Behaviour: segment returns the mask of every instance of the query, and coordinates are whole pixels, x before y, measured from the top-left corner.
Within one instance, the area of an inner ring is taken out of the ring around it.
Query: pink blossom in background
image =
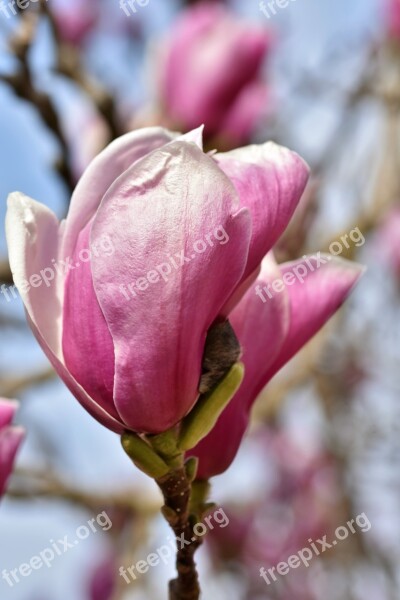
[[[53,12],[58,32],[63,42],[76,46],[81,46],[86,40],[88,36],[93,30],[97,22],[98,16],[98,5],[94,2],[73,2],[68,5],[62,4],[55,6]]]
[[[272,253],[264,259],[260,275],[230,316],[230,321],[242,346],[243,352],[242,360],[245,366],[245,375],[243,383],[213,429],[191,453],[199,458],[198,479],[207,479],[226,470],[234,459],[249,422],[251,408],[261,391],[274,375],[309,341],[344,302],[363,272],[363,268],[356,264],[326,255],[321,256],[326,262],[320,265],[318,260],[312,256],[280,265],[275,264]],[[307,274],[302,282],[294,276],[293,269],[303,266]],[[272,286],[277,279],[282,281],[281,291],[274,292]],[[282,279],[286,275],[289,283],[285,286]],[[307,259],[313,267],[312,272],[307,263]],[[263,291],[266,285],[270,293]]]
[[[111,600],[116,587],[116,573],[118,573],[115,557],[113,554],[100,561],[91,574],[91,576],[88,587],[88,600]]]
[[[18,406],[17,402],[0,398],[0,496],[4,494],[8,479],[12,471],[16,454],[24,436],[24,430],[20,427],[12,426],[11,424]]]
[[[375,253],[384,264],[393,270],[397,278],[400,278],[400,208],[396,207],[387,213],[378,229],[377,230],[374,239],[374,243]]]
[[[62,120],[62,124],[65,137],[68,143],[72,168],[75,179],[78,181],[86,168],[99,152],[106,146],[109,139],[109,131],[105,122],[95,111],[91,111],[74,103],[66,112],[65,116]]]
[[[260,427],[252,437],[258,451],[268,463],[268,477],[266,482],[264,473],[259,473],[259,479],[265,484],[265,492],[258,493],[256,498],[240,506],[227,504],[223,506],[230,521],[229,526],[224,529],[217,528],[211,531],[207,539],[217,572],[229,561],[245,567],[249,577],[248,584],[254,595],[273,589],[277,600],[287,600],[294,598],[301,600],[317,599],[310,584],[309,570],[301,568],[280,579],[280,583],[267,588],[264,580],[260,578],[259,570],[262,565],[267,569],[276,566],[309,544],[308,539],[318,540],[325,535],[329,536],[340,517],[340,487],[333,460],[314,439],[305,445],[295,441],[291,432]]]
[[[300,251],[307,246],[307,241],[312,235],[312,231],[318,211],[318,183],[315,179],[311,178],[308,184],[290,223],[286,230],[274,248],[274,254],[278,263],[297,258]]]
[[[159,88],[161,107],[165,122],[186,131],[205,123],[208,138],[217,138],[220,143],[232,147],[248,143],[262,117],[269,112],[269,90],[262,78],[262,67],[272,45],[272,34],[260,25],[243,21],[219,3],[200,2],[193,7],[186,9],[175,24],[165,45],[160,51],[159,78]]]
[[[400,39],[400,0],[385,0],[387,3],[387,20],[388,32],[392,37]]]
[[[73,195],[68,216],[61,224],[49,209],[18,192],[10,195],[6,226],[11,270],[25,305],[33,332],[58,373],[84,407],[104,425],[119,433],[127,430],[156,433],[168,429],[184,417],[197,401],[206,333],[214,323],[229,314],[256,276],[262,260],[283,232],[302,194],[308,178],[308,167],[295,153],[271,143],[213,156],[203,153],[200,129],[180,137],[160,128],[149,128],[130,133],[116,140],[91,163],[79,182]],[[192,259],[178,268],[172,268],[166,282],[163,278],[128,297],[120,289],[151,272],[171,257],[181,256]],[[53,270],[54,278],[49,285],[26,286],[29,277],[51,267],[53,260],[65,261],[69,256],[73,269]],[[93,252],[90,262],[80,260],[89,247],[100,247],[105,235],[114,251],[108,256]],[[197,255],[192,253],[196,243],[217,230],[225,235],[225,243],[206,243]]]

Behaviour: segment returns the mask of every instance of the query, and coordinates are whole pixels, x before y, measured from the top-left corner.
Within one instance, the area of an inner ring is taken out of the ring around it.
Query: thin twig
[[[22,500],[37,498],[42,498],[65,501],[83,506],[88,509],[93,510],[103,507],[111,507],[123,509],[138,513],[142,515],[155,515],[159,510],[159,504],[151,501],[139,490],[130,490],[113,494],[95,493],[80,489],[63,481],[52,474],[51,475],[38,471],[24,470],[20,469],[15,472],[14,481],[7,492],[8,496],[15,499]]]
[[[0,385],[0,395],[7,397],[15,396],[28,387],[35,385],[39,385],[56,377],[55,371],[51,368],[47,368],[43,370],[35,373],[3,380]]]
[[[66,77],[75,83],[85,92],[107,124],[109,129],[109,142],[125,133],[118,118],[116,103],[113,95],[96,81],[84,70],[81,59],[79,49],[72,45],[62,40],[56,21],[49,6],[46,2],[42,2],[41,7],[43,14],[45,14],[49,21],[55,42],[56,50],[56,71],[60,74]]]
[[[60,156],[55,167],[71,193],[75,185],[74,177],[72,172],[69,148],[63,132],[57,112],[50,96],[44,92],[36,89],[33,76],[29,62],[29,54],[35,38],[40,16],[38,12],[26,11],[20,18],[20,24],[16,32],[9,41],[10,48],[17,59],[19,64],[17,71],[10,75],[0,75],[0,80],[9,85],[17,96],[27,101],[36,107],[42,120],[49,130],[54,134],[60,145]]]

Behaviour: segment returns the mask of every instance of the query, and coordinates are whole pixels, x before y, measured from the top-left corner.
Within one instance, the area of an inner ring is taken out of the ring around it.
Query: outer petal
[[[65,363],[70,372],[92,398],[110,414],[119,421],[120,419],[113,402],[114,370],[114,347],[112,338],[94,292],[90,262],[80,262],[79,255],[84,250],[93,247],[90,241],[90,236],[92,220],[79,235],[73,258],[73,264],[80,264],[80,267],[69,271],[64,288],[63,325],[62,343]],[[110,260],[110,256],[100,255],[101,260],[106,261]]]
[[[241,278],[246,261],[251,227],[247,210],[237,213],[239,202],[233,186],[210,157],[202,153],[194,144],[174,142],[139,161],[113,185],[104,198],[93,225],[92,238],[105,234],[110,236],[116,249],[111,262],[94,258],[92,262],[93,281],[99,302],[114,340],[116,367],[114,399],[118,412],[131,429],[158,433],[173,425],[187,413],[196,399],[206,332],[218,315],[221,308]],[[229,243],[217,243],[213,233],[222,226],[229,237]],[[157,268],[169,272],[157,278]],[[183,253],[187,260],[182,266],[179,259]],[[201,242],[202,252],[196,251],[196,242]],[[151,271],[150,279],[142,279]],[[212,245],[206,239],[211,235]]]
[[[174,133],[160,127],[150,127],[131,132],[118,138],[110,144],[91,162],[78,183],[72,196],[70,207],[65,227],[65,234],[62,245],[62,255],[66,257],[72,254],[79,233],[87,224],[93,216],[106,192],[112,183],[127,169],[136,161],[155,149],[160,147],[176,138],[179,134]],[[196,130],[188,134],[190,140],[197,141],[201,148],[201,130]]]
[[[272,256],[270,255],[264,259],[261,272],[256,283],[246,294],[231,315],[230,319],[243,350],[242,360],[245,365],[245,376],[241,386],[209,435],[190,453],[200,458],[197,478],[205,479],[225,471],[234,459],[249,422],[249,410],[253,399],[257,395],[260,377],[276,359],[287,334],[289,326],[289,304],[287,292],[276,295],[269,303],[263,303],[255,292],[257,286],[265,286],[280,277],[280,272]]]
[[[62,295],[62,278],[53,264],[59,260],[59,244],[62,234],[62,229],[54,213],[45,206],[19,192],[11,193],[8,199],[8,210],[6,218],[6,231],[10,264],[15,283],[23,301],[26,309],[32,320],[37,326],[52,352],[59,356],[60,352],[61,313]],[[54,279],[50,280],[51,276],[49,271],[48,286],[44,282],[42,274],[45,269],[51,269]]]
[[[122,424],[111,417],[87,395],[67,370],[64,364],[61,347],[61,325],[63,284],[64,274],[53,266],[59,259],[59,248],[62,231],[56,217],[48,208],[17,192],[9,196],[6,223],[6,232],[9,251],[9,260],[15,283],[19,291],[27,312],[29,323],[42,348],[55,369],[70,390],[87,410],[105,426],[117,432],[124,430]],[[44,269],[51,269],[55,278],[46,285],[43,276]],[[29,283],[29,279],[33,282],[34,286]]]
[[[242,206],[248,207],[252,214],[253,229],[248,262],[244,276],[244,280],[254,271],[284,231],[300,199],[306,185],[309,175],[309,169],[305,162],[295,153],[285,148],[270,142],[263,145],[254,145],[215,155],[215,159],[221,168],[233,182],[239,194]]]
[[[281,265],[279,275],[264,277],[264,264],[261,278],[232,314],[232,321],[241,341],[244,345],[243,361],[246,368],[245,380],[229,406],[219,420],[216,427],[199,445],[193,452],[200,460],[198,478],[208,478],[224,471],[233,461],[248,423],[248,412],[260,392],[281,367],[297,353],[318,331],[342,304],[351,291],[363,272],[363,267],[328,255],[320,255],[327,262],[318,267],[318,260],[311,256],[301,260]],[[270,286],[261,298],[256,296],[257,284],[263,288],[282,278],[285,273],[292,273],[297,266],[304,266],[308,271],[302,282],[294,277],[294,282],[279,292],[274,292]],[[271,329],[280,323],[280,332],[284,334],[283,338],[278,336],[278,343],[271,342]],[[284,306],[276,303],[282,302],[284,295],[288,295],[290,312],[288,321]],[[273,315],[269,321],[269,313],[274,307],[281,308],[281,318]],[[254,313],[249,312],[246,317],[246,303],[259,303],[254,305]],[[270,347],[277,351],[271,360]],[[315,270],[307,265],[307,259]],[[259,310],[259,321],[255,318]]]
[[[53,367],[70,391],[90,415],[103,425],[116,433],[121,434],[126,428],[122,422],[116,419],[93,400],[76,380],[65,365],[64,362],[51,352],[45,340],[35,325],[30,318],[28,313],[28,322],[40,345]],[[92,357],[88,357],[88,363]]]

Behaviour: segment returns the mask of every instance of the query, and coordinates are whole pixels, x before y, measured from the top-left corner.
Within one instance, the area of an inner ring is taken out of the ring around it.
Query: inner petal
[[[69,270],[65,282],[63,316],[63,329],[62,344],[65,363],[70,372],[90,396],[111,415],[120,420],[113,401],[114,376],[115,368],[114,347],[111,335],[96,296],[93,285],[91,267],[91,259],[94,253],[101,256],[102,250],[105,255],[102,260],[107,261],[110,247],[105,244],[98,244],[90,245],[90,233],[92,225],[92,221],[80,232],[72,258],[64,260]]]

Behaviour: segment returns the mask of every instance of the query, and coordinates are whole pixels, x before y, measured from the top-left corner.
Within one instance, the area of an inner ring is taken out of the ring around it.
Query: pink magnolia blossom
[[[101,560],[95,567],[92,572],[88,586],[88,600],[111,600],[116,587],[116,575],[117,571],[116,558],[112,553]]]
[[[179,422],[197,402],[207,330],[218,320],[226,317],[256,277],[262,260],[283,232],[302,194],[308,178],[308,166],[295,153],[271,143],[241,149],[230,153],[211,156],[202,151],[201,129],[181,136],[160,128],[149,128],[127,134],[112,143],[90,164],[76,187],[66,220],[60,223],[47,207],[18,192],[9,196],[6,228],[11,269],[25,306],[32,330],[57,372],[83,406],[104,425],[118,433],[127,430],[150,433],[161,432]],[[112,244],[114,252],[108,257],[96,251],[105,235]],[[272,335],[279,340],[281,324],[271,324]],[[209,233],[224,232],[225,241],[222,245]],[[169,277],[161,278],[159,266],[168,264]],[[267,345],[268,356],[276,351],[272,338]],[[136,287],[130,296],[125,293],[134,282]],[[91,260],[87,260],[87,249],[92,249]]]
[[[400,208],[396,207],[388,212],[376,232],[374,240],[374,253],[391,269],[392,269],[397,278],[400,278]]]
[[[15,458],[17,452],[24,435],[24,430],[20,427],[10,426],[18,406],[17,402],[0,398],[0,496],[2,496],[5,490],[8,479],[12,471]]]
[[[80,2],[67,6],[56,6],[53,11],[54,17],[57,27],[58,32],[63,42],[76,46],[81,46],[85,41],[88,36],[93,30],[98,19],[98,6],[93,2],[87,3]]]
[[[391,36],[400,39],[400,0],[387,0],[387,15],[388,31]]]
[[[97,154],[105,147],[109,139],[109,131],[105,122],[96,112],[74,104],[66,112],[62,122],[64,134],[68,143],[71,159],[72,172],[77,182],[84,171]]]
[[[234,459],[249,422],[251,408],[261,391],[275,374],[309,341],[343,303],[362,273],[363,268],[356,264],[326,255],[304,257],[297,261],[276,265],[271,253],[264,259],[259,277],[230,315],[230,321],[242,346],[245,375],[243,383],[209,435],[201,441],[191,453],[199,458],[198,478],[207,479],[226,470]],[[305,274],[302,281],[294,276],[299,268]],[[282,285],[276,284],[280,280]]]
[[[258,474],[256,496],[242,504],[225,502],[224,509],[229,519],[229,527],[213,529],[207,538],[212,554],[212,563],[216,571],[220,572],[229,560],[231,569],[240,566],[250,573],[257,573],[262,565],[266,569],[274,567],[304,547],[309,539],[316,540],[333,534],[333,525],[340,516],[340,488],[334,461],[315,439],[309,439],[309,444],[299,443],[292,431],[262,428],[252,435],[256,450],[268,464],[268,469]],[[276,599],[282,600],[291,598],[309,600],[314,597],[306,568],[280,580],[280,585],[276,587]],[[259,577],[250,577],[250,589],[245,597],[264,597],[267,582]]]
[[[160,98],[165,121],[186,131],[205,123],[208,137],[225,141],[231,148],[248,142],[261,116],[268,113],[269,93],[266,85],[261,79],[261,69],[271,45],[271,34],[263,27],[244,22],[222,5],[205,2],[185,10],[171,33],[170,38],[162,49],[162,57],[160,67]]]

